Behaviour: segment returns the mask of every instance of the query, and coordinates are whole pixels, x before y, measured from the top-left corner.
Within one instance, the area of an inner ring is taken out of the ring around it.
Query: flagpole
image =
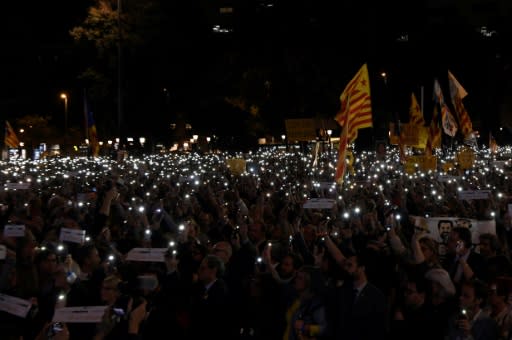
[[[83,92],[84,92],[83,96],[84,100],[84,123],[85,139],[89,139],[88,126],[88,110],[87,95],[87,91],[85,87]]]
[[[420,100],[421,112],[424,113],[424,87],[425,86],[421,85],[420,90]]]

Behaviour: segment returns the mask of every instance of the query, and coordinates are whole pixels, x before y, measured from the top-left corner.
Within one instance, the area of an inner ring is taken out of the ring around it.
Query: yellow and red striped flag
[[[372,127],[372,115],[369,76],[366,62],[347,85],[340,96],[341,106],[340,110],[334,118],[343,128],[340,143],[339,154],[335,181],[342,185],[344,175],[346,168],[346,158],[348,144],[352,143],[357,138],[358,130],[363,128]]]
[[[416,98],[413,92],[411,95],[411,105],[409,111],[409,124],[424,126],[425,124],[423,114]]]
[[[448,71],[448,75],[450,92],[451,99],[455,109],[462,133],[465,138],[469,138],[472,132],[472,123],[470,118],[461,100],[469,94],[466,91],[461,85],[450,71]]]
[[[19,140],[14,130],[8,121],[6,119],[5,124],[5,129],[4,144],[6,147],[13,148],[17,148],[19,145]]]

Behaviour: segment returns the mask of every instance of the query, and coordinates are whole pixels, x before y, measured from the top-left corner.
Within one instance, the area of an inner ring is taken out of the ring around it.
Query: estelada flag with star
[[[363,128],[372,127],[372,113],[369,78],[367,64],[365,63],[345,88],[340,97],[341,107],[335,119],[343,128],[340,140],[338,163],[335,178],[336,182],[342,184],[346,166],[346,157],[348,145],[357,139],[358,130]]]

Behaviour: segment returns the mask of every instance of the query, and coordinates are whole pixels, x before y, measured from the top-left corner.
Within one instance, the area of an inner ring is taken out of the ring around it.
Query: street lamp
[[[385,84],[387,85],[387,73],[385,72],[381,72],[381,74],[380,74],[383,79]]]
[[[66,136],[67,135],[68,117],[68,97],[65,93],[61,93],[60,96],[60,98],[64,100],[64,105],[65,121],[64,131]]]

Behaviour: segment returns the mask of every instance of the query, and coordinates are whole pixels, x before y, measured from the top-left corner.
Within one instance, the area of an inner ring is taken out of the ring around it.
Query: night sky
[[[512,2],[503,0],[431,1],[394,1],[390,2],[289,0],[241,1],[161,1],[152,1],[158,10],[147,12],[148,23],[137,22],[137,28],[144,40],[124,51],[124,89],[123,134],[141,133],[164,137],[169,134],[169,125],[183,116],[199,134],[245,134],[284,133],[284,118],[318,117],[333,118],[338,108],[338,97],[346,84],[363,63],[367,62],[370,72],[375,126],[394,117],[407,121],[410,94],[414,91],[418,98],[423,85],[426,120],[430,118],[433,79],[439,78],[447,99],[449,95],[446,74],[449,68],[470,94],[464,101],[475,127],[483,131],[496,130],[502,125],[512,125],[512,50]],[[83,89],[94,85],[78,78],[84,70],[92,66],[105,70],[111,77],[101,98],[91,99],[100,136],[111,137],[117,126],[117,78],[112,62],[116,57],[99,59],[97,51],[89,45],[75,43],[69,34],[70,29],[81,24],[94,1],[76,0],[6,2],[1,30],[3,47],[0,56],[0,71],[3,81],[0,97],[0,113],[2,118],[15,122],[17,118],[30,114],[52,117],[52,124],[63,126],[63,104],[59,97],[61,90],[70,94],[69,124],[78,128],[83,124]],[[249,110],[229,105],[225,98],[243,97],[247,103],[258,107],[257,119]],[[215,32],[215,25],[233,30],[227,33]],[[225,121],[233,121],[236,131],[224,127]],[[220,8],[231,8],[233,13],[221,14]],[[379,75],[387,72],[387,83]],[[131,0],[124,0],[129,11]]]

